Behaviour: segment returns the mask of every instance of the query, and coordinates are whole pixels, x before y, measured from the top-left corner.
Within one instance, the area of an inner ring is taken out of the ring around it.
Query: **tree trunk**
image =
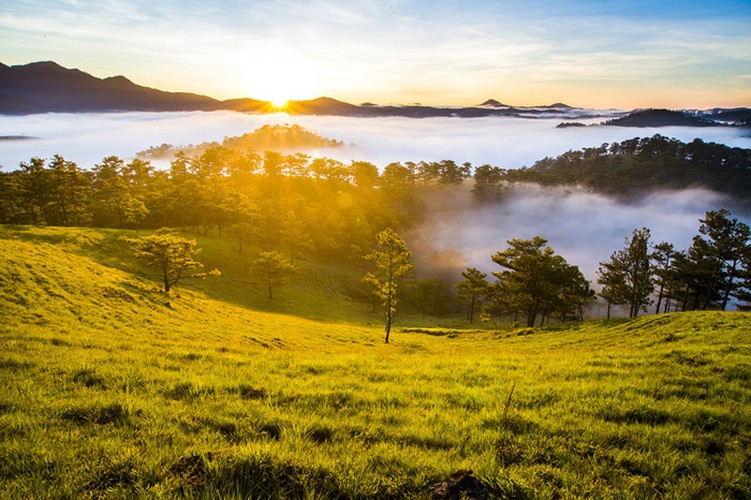
[[[663,297],[664,287],[665,286],[661,285],[659,290],[658,299],[656,307],[655,314],[659,314]]]
[[[392,302],[392,298],[390,288],[389,290],[387,300],[386,308],[385,335],[385,343],[389,344],[389,339],[391,327],[393,321]]]
[[[737,260],[734,260],[729,274],[727,279],[728,279],[727,284],[723,293],[723,297],[721,305],[721,309],[724,311],[726,309],[729,298],[733,285],[733,279],[734,279],[737,266]]]

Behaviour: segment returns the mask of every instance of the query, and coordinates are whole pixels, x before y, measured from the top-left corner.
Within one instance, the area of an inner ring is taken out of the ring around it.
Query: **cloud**
[[[505,118],[461,119],[353,118],[274,115],[251,115],[229,112],[53,114],[18,116],[0,116],[0,135],[25,135],[36,139],[0,142],[0,164],[11,170],[34,156],[48,158],[57,153],[87,169],[109,155],[131,158],[136,152],[158,144],[188,145],[251,132],[264,124],[296,123],[326,137],[354,145],[340,151],[330,150],[321,153],[343,161],[366,160],[382,167],[391,162],[452,159],[461,163],[469,161],[476,166],[487,163],[507,168],[528,166],[545,156],[556,156],[568,150],[658,133],[685,141],[697,138],[751,149],[751,139],[735,128],[682,128],[640,129],[605,127],[555,129],[560,120]],[[507,239],[540,236],[548,239],[551,246],[571,263],[578,265],[593,283],[598,263],[620,248],[635,228],[650,227],[654,242],[669,241],[679,248],[688,248],[705,211],[727,207],[749,224],[751,215],[734,210],[723,196],[703,190],[659,193],[625,204],[606,197],[572,188],[546,188],[531,185],[515,187],[503,203],[479,206],[473,205],[468,186],[462,191],[452,191],[450,204],[438,197],[432,201],[427,222],[406,237],[421,257],[417,264],[425,272],[456,276],[464,266],[475,266],[487,272],[497,270],[489,256],[505,247]]]
[[[742,130],[730,128],[694,128],[672,127],[657,129],[639,129],[615,127],[596,127],[556,129],[556,124],[570,119],[528,119],[493,117],[476,119],[443,118],[421,119],[397,118],[361,118],[272,115],[253,115],[230,112],[186,112],[182,113],[124,113],[50,114],[19,116],[0,116],[0,135],[24,135],[38,139],[0,143],[0,164],[10,169],[33,156],[49,157],[58,153],[88,169],[107,155],[115,155],[130,158],[137,152],[166,142],[178,146],[210,141],[220,141],[227,136],[235,136],[252,131],[265,124],[297,123],[319,134],[354,146],[337,152],[329,151],[324,153],[342,161],[359,160],[371,161],[380,167],[395,161],[438,161],[447,159],[479,165],[487,163],[505,168],[528,166],[546,156],[556,156],[570,149],[578,149],[658,133],[687,142],[696,137],[733,146],[751,148],[751,137],[744,137]]]
[[[589,280],[595,283],[599,262],[606,261],[613,252],[625,247],[625,238],[630,238],[633,230],[648,227],[651,231],[653,244],[662,241],[671,242],[678,250],[689,247],[693,236],[698,234],[699,221],[706,211],[732,207],[732,203],[721,194],[699,189],[682,191],[660,192],[626,203],[578,189],[542,187],[535,185],[519,185],[514,187],[503,202],[486,205],[474,205],[468,186],[460,194],[453,190],[450,204],[438,196],[430,200],[427,221],[406,236],[407,242],[417,248],[424,255],[462,255],[465,260],[464,266],[477,267],[487,273],[499,270],[489,256],[508,247],[506,241],[515,238],[529,239],[535,236],[546,238],[553,249],[570,263],[578,266]],[[751,213],[733,210],[734,216],[747,223],[751,222]],[[430,273],[430,259],[423,259],[423,269]]]

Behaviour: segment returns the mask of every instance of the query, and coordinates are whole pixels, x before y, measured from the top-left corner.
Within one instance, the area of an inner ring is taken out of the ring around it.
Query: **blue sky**
[[[558,101],[590,107],[699,107],[751,105],[751,1],[587,1],[563,2],[354,0],[200,1],[100,1],[78,0],[42,1],[17,0],[0,5],[0,61],[8,65],[48,59],[101,77],[122,74],[139,84],[165,89],[198,92],[219,98],[252,97],[261,99],[310,98],[325,95],[353,102],[449,104],[469,106],[491,97],[515,105],[547,104]]]

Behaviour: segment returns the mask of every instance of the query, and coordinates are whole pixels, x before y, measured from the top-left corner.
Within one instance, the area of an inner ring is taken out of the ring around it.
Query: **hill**
[[[0,113],[80,112],[124,110],[137,111],[176,111],[199,110],[207,111],[221,108],[220,102],[209,97],[195,94],[167,92],[137,85],[122,76],[118,76],[101,79],[76,69],[67,69],[51,61],[15,66],[0,66]]]
[[[683,112],[664,109],[648,109],[632,112],[627,115],[604,122],[602,125],[624,127],[635,127],[639,128],[654,127],[678,126],[689,127],[703,127],[716,126],[719,124],[708,119],[687,114]]]
[[[751,150],[731,147],[698,139],[686,143],[659,135],[651,137],[635,138],[608,145],[567,152],[555,158],[545,158],[535,163],[532,167],[506,171],[505,180],[512,182],[528,182],[546,185],[562,185],[581,186],[610,196],[631,197],[661,190],[679,190],[691,188],[702,188],[730,195],[739,203],[747,205],[751,202]]]
[[[693,313],[574,324],[550,328],[492,331],[402,326],[386,346],[365,305],[346,299],[334,278],[320,283],[312,263],[298,292],[289,287],[273,305],[242,281],[249,277],[233,251],[219,240],[200,239],[202,261],[225,272],[217,281],[196,281],[168,297],[159,292],[147,272],[130,258],[118,236],[132,233],[107,230],[7,227],[0,229],[0,374],[0,484],[8,497],[174,497],[426,497],[438,491],[469,492],[460,485],[471,484],[475,494],[520,498],[579,497],[746,497],[751,495],[751,437],[751,315],[740,313]]]
[[[248,150],[263,151],[274,151],[283,153],[298,152],[342,147],[343,143],[334,139],[328,139],[298,125],[263,125],[252,132],[237,136],[224,138],[222,142],[205,142],[197,145],[181,146],[174,146],[170,144],[164,144],[152,147],[137,153],[138,158],[170,158],[180,151],[190,155],[200,154],[208,148],[214,146],[219,146],[231,150],[244,152]]]

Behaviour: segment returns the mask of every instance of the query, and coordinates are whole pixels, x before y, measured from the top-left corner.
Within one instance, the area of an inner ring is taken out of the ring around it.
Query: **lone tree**
[[[388,227],[376,235],[377,248],[364,257],[375,265],[375,271],[366,274],[363,281],[371,286],[375,295],[381,302],[384,313],[385,335],[385,343],[389,342],[390,331],[396,316],[398,302],[397,291],[400,280],[413,271],[412,255],[404,242],[398,234]]]
[[[474,314],[477,307],[481,306],[489,292],[490,284],[487,280],[487,275],[476,268],[472,267],[462,272],[462,276],[464,279],[456,284],[459,302],[466,306],[469,322],[473,324]]]
[[[608,304],[629,304],[629,318],[635,318],[641,310],[645,310],[650,303],[650,297],[654,290],[653,268],[651,264],[649,248],[650,230],[645,227],[640,230],[634,230],[631,239],[625,238],[626,247],[613,253],[609,261],[600,263],[598,282],[604,286],[603,291],[599,294],[608,300]]]
[[[155,266],[160,270],[164,292],[169,293],[181,280],[191,278],[204,278],[209,275],[216,276],[221,274],[216,268],[208,273],[200,273],[189,275],[184,274],[190,269],[199,269],[204,266],[193,259],[201,251],[195,247],[197,240],[188,240],[180,237],[170,228],[161,228],[153,235],[136,238],[122,238],[133,250],[136,258],[144,260],[147,266]]]
[[[267,287],[268,295],[268,299],[273,299],[273,287],[286,283],[290,275],[296,270],[295,266],[289,263],[287,258],[277,251],[261,252],[259,256],[253,261],[252,268],[254,272],[261,275]]]

